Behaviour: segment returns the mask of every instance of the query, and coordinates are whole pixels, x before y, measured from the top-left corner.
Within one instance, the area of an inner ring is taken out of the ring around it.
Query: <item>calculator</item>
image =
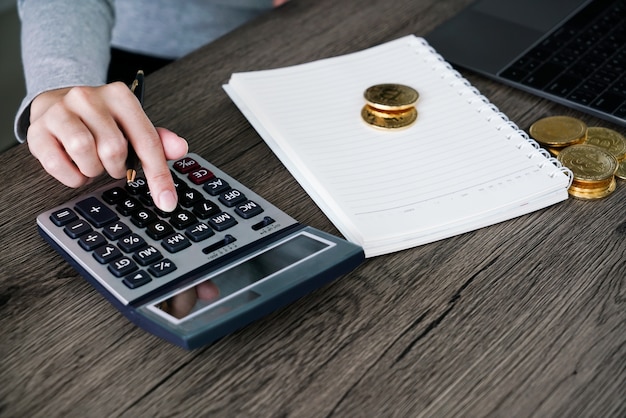
[[[37,217],[38,229],[43,238],[119,310],[136,325],[172,343],[188,349],[204,346],[299,298],[357,267],[365,259],[362,248],[338,237],[302,224],[197,154],[189,154],[183,158],[169,163],[179,199],[177,210],[165,213],[154,206],[145,179],[140,172],[133,183],[121,180],[44,212]]]

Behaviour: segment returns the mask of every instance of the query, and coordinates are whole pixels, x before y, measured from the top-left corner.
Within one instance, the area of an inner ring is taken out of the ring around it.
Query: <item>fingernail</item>
[[[159,194],[159,208],[164,211],[168,212],[172,212],[176,208],[177,202],[176,196],[173,192],[169,191],[164,191]]]

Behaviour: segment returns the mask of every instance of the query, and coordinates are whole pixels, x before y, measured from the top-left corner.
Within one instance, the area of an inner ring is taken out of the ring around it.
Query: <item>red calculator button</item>
[[[189,173],[188,177],[194,184],[198,185],[202,184],[215,177],[215,175],[209,170],[201,167]]]
[[[201,168],[197,161],[190,157],[186,157],[177,161],[173,164],[173,168],[180,173],[185,174],[196,169]]]

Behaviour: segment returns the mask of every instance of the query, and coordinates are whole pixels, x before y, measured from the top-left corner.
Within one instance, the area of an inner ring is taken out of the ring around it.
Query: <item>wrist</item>
[[[65,87],[67,88],[62,88],[43,92],[36,96],[32,101],[30,107],[30,118],[31,122],[35,120],[45,112],[49,108],[55,103],[62,99],[72,87]]]

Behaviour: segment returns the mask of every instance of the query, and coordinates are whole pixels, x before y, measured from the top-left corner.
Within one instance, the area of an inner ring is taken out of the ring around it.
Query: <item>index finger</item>
[[[141,162],[152,197],[156,206],[163,211],[172,212],[177,206],[177,195],[160,137],[156,129],[144,112],[138,100],[123,83],[112,83],[110,92],[116,105],[111,107],[113,115],[125,136],[134,149],[138,158]]]

